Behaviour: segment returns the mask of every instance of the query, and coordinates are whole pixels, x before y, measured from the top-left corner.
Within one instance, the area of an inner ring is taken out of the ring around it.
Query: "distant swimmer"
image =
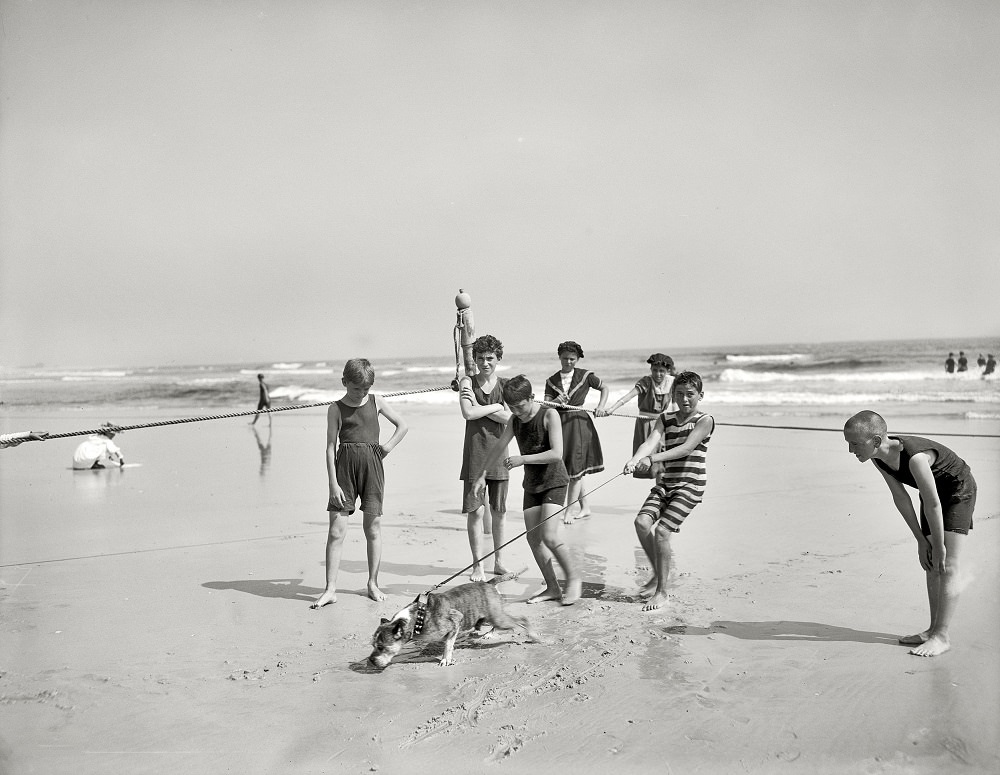
[[[90,436],[76,448],[73,459],[73,469],[78,470],[101,469],[114,467],[118,468],[123,467],[125,463],[121,450],[112,440],[118,431],[116,426],[111,423],[104,423],[98,433]]]
[[[962,584],[960,559],[963,547],[972,528],[977,486],[969,466],[950,449],[937,442],[916,436],[889,436],[885,420],[874,411],[862,411],[850,418],[843,429],[850,451],[861,462],[872,461],[889,487],[895,505],[918,543],[918,561],[925,572],[930,612],[930,626],[920,633],[899,638],[900,644],[913,646],[909,653],[919,656],[932,657],[950,650],[949,625],[957,604]],[[918,489],[920,505],[918,516],[906,487]]]
[[[49,436],[48,432],[35,432],[30,431],[16,433],[0,434],[0,448],[15,447],[26,441],[33,441],[44,440]]]
[[[958,361],[957,372],[966,372],[968,369],[968,361],[963,351],[960,351]]]
[[[983,369],[986,363],[986,360],[982,353],[980,353],[977,358],[977,364],[978,368]]]
[[[259,399],[257,409],[258,413],[262,410],[271,408],[271,403],[269,389],[264,379],[264,375],[260,372],[257,376],[259,387]],[[253,419],[250,424],[254,425],[259,418],[259,414],[255,414]]]
[[[986,359],[985,366],[983,373],[983,376],[989,375],[994,373],[996,365],[996,361],[993,354],[989,354]]]
[[[945,368],[947,373],[954,373],[955,369],[955,361],[953,352],[949,352],[948,356],[945,362]]]

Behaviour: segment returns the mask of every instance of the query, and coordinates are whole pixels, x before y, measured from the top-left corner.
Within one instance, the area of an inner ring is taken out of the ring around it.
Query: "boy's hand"
[[[482,475],[475,480],[474,487],[474,493],[477,498],[481,498],[485,495],[486,485],[485,470]]]
[[[650,456],[645,456],[636,461],[631,460],[626,463],[623,473],[630,474],[634,471],[644,472],[650,469],[652,462]]]
[[[942,575],[946,571],[947,559],[946,554],[946,549],[944,545],[937,547],[931,544],[929,556],[931,567],[927,569]]]
[[[476,401],[473,389],[470,384],[466,383],[461,387],[460,392],[460,398],[469,400],[471,403],[476,404]]]
[[[333,507],[337,510],[342,510],[344,507],[344,495],[343,491],[338,485],[330,489],[329,505]]]
[[[515,455],[507,457],[504,461],[504,465],[507,470],[511,470],[516,467],[524,465],[524,457]]]
[[[390,450],[383,445],[379,443],[376,447],[377,452],[380,458],[383,459],[389,454]]]
[[[933,564],[932,556],[933,554],[932,547],[929,541],[925,539],[918,539],[918,559],[923,570],[928,571],[932,570]]]

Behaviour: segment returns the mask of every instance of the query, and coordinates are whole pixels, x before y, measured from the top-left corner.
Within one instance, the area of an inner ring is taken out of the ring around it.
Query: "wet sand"
[[[344,554],[338,603],[312,611],[308,602],[322,591],[325,527],[324,411],[304,410],[263,418],[253,431],[242,419],[134,431],[117,438],[134,469],[75,473],[68,469],[76,440],[57,440],[0,451],[0,773],[296,773],[551,772],[556,765],[581,772],[766,773],[983,773],[1000,771],[1000,620],[997,597],[1000,538],[1000,443],[995,439],[946,439],[973,467],[981,489],[964,565],[968,583],[952,630],[953,651],[931,660],[910,656],[895,638],[926,627],[926,598],[914,544],[876,471],[855,461],[838,433],[719,427],[710,447],[708,494],[677,537],[675,575],[668,607],[644,614],[633,592],[649,575],[631,523],[649,483],[615,475],[630,450],[631,420],[599,420],[608,471],[587,478],[594,514],[562,530],[584,574],[584,598],[575,607],[515,602],[540,584],[524,538],[507,549],[507,566],[531,570],[500,588],[549,643],[528,643],[520,632],[460,641],[454,667],[438,667],[439,647],[409,648],[383,672],[365,665],[376,623],[470,562],[464,517],[459,513],[462,422],[456,410],[401,403],[412,431],[388,460],[381,604],[365,597],[366,565],[360,518],[353,519]],[[83,414],[58,418],[7,417],[5,430],[87,428],[109,418]],[[514,479],[507,523],[511,538],[522,530],[518,478]],[[939,422],[910,417],[900,431],[948,430]],[[122,425],[164,417],[153,412],[113,418]]]

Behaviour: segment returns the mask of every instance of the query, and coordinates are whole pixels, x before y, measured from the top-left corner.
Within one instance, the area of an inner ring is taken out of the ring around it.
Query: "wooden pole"
[[[457,310],[457,327],[460,332],[460,342],[464,372],[467,378],[471,378],[478,372],[472,352],[472,346],[475,339],[475,327],[473,314],[471,306],[472,302],[469,294],[460,289],[458,295],[454,298]]]

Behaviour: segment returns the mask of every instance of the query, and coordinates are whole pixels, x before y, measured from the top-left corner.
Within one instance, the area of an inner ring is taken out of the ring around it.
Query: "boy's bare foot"
[[[564,515],[563,520],[563,524],[568,525],[572,524],[576,520],[576,516],[572,514],[567,510]]]
[[[944,653],[950,649],[950,642],[946,636],[935,635],[930,637],[923,643],[910,650],[910,654],[923,657],[930,657],[937,656]]]
[[[557,586],[554,590],[547,587],[546,588],[526,599],[525,602],[529,604],[539,603],[541,602],[561,599],[562,595],[561,591]]]
[[[470,580],[473,582],[482,582],[486,580],[486,575],[480,563],[473,567],[472,573],[470,575]]]
[[[576,516],[576,519],[583,519],[591,516],[591,510],[587,507],[581,509]]]
[[[637,594],[642,597],[648,597],[652,595],[656,589],[657,585],[657,579],[655,575],[643,585],[639,589]]]
[[[499,576],[508,574],[510,571],[504,566],[498,562],[494,564],[493,574]]]
[[[385,601],[385,595],[373,582],[369,582],[367,586],[368,595],[373,601],[380,602]]]
[[[318,598],[314,602],[310,604],[310,609],[317,609],[330,604],[337,602],[337,599],[335,591],[327,590]]]
[[[575,604],[580,598],[582,594],[582,583],[580,579],[576,579],[567,581],[566,590],[561,599],[562,605],[567,606]]]
[[[898,642],[902,645],[918,645],[922,644],[928,640],[929,636],[928,632],[925,631],[917,634],[899,637]]]
[[[656,592],[642,607],[641,611],[651,611],[660,609],[667,601],[667,595],[664,593]]]

